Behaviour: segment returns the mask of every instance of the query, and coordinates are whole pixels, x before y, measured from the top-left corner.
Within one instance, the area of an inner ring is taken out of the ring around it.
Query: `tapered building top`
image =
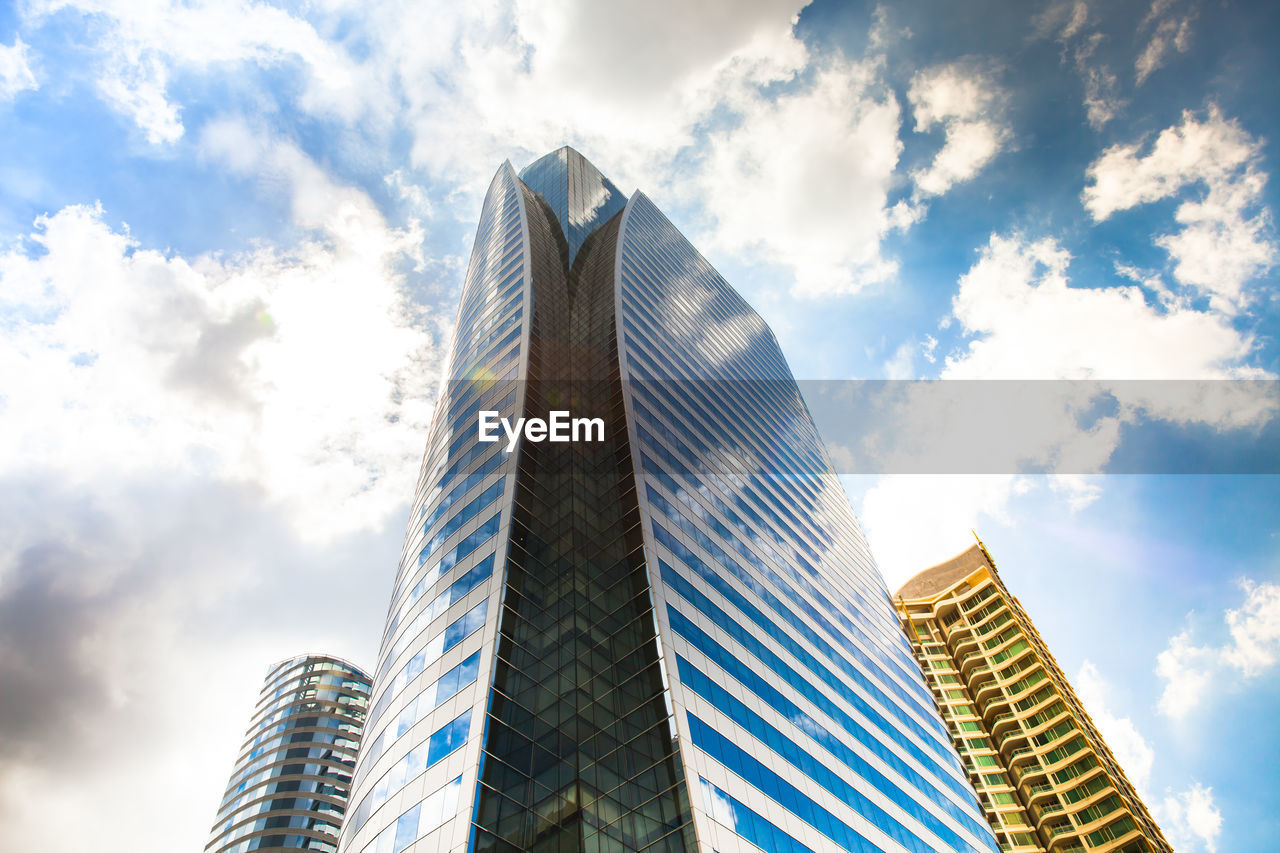
[[[339,849],[344,853],[724,853],[758,849],[810,853],[980,853],[998,848],[905,639],[861,532],[781,351],[766,324],[641,191],[627,197],[576,151],[563,147],[517,173],[508,162],[499,169],[486,196],[462,294],[447,385],[436,407],[377,665],[370,712]],[[592,438],[557,441],[545,426],[556,413],[602,424]],[[502,441],[483,438],[481,419],[543,424]]]
[[[587,236],[626,206],[627,197],[585,157],[572,147],[565,146],[538,159],[519,173],[520,180],[549,206],[557,219],[568,244],[567,267],[571,267]]]

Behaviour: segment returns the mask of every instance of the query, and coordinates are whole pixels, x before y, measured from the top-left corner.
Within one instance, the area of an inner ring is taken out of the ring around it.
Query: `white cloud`
[[[1101,471],[1119,444],[1123,425],[1145,418],[1237,428],[1264,422],[1275,413],[1277,400],[1244,393],[1234,383],[1113,383],[1104,380],[1258,378],[1267,374],[1244,365],[1254,343],[1217,312],[1195,310],[1178,300],[1166,299],[1160,307],[1149,305],[1143,290],[1135,286],[1082,287],[1073,285],[1068,275],[1070,256],[1055,240],[993,234],[972,268],[961,277],[952,312],[969,341],[946,356],[942,379],[1093,379],[1102,383],[1035,383],[1035,390],[1045,396],[1034,405],[1000,406],[1000,383],[957,383],[953,400],[932,389],[904,388],[877,418],[892,425],[886,447],[861,448],[890,471],[919,470],[914,459],[984,459],[990,471],[1017,471],[1029,464],[1050,472]],[[1030,488],[1027,478],[991,476],[887,476],[866,492],[860,515],[887,576],[895,583],[966,548],[964,532],[986,518],[1003,519],[1015,494]],[[1084,477],[1056,475],[1048,483],[1076,509],[1088,504],[1100,494],[1097,481]],[[1002,411],[1005,421],[996,429],[963,429],[956,424],[985,424],[990,411]],[[1090,414],[1103,388],[1115,399],[1114,411]],[[901,348],[890,365],[906,370],[911,352]],[[1143,278],[1143,272],[1124,266],[1124,276]]]
[[[1101,387],[1061,383],[1061,396],[1036,407],[1040,421],[1028,421],[1029,429],[1001,430],[1005,452],[1064,472],[1100,470],[1118,445],[1122,426],[1144,417],[1233,428],[1259,424],[1275,412],[1277,401],[1233,383],[1114,383],[1107,380],[1194,380],[1268,377],[1264,371],[1247,365],[1255,350],[1252,335],[1237,330],[1223,300],[1212,301],[1208,310],[1197,310],[1190,299],[1173,294],[1157,275],[1118,263],[1117,272],[1140,286],[1088,282],[1074,283],[1069,275],[1071,255],[1055,240],[993,234],[976,262],[961,278],[951,309],[969,340],[946,357],[942,379],[1101,379],[1118,407],[1108,415],[1092,418],[1087,429],[1080,427]],[[1096,163],[1086,201],[1096,219],[1106,218],[1112,211],[1170,194],[1187,180],[1188,163],[1216,163],[1219,176],[1232,174],[1253,156],[1248,138],[1221,133],[1239,130],[1217,118],[1214,131],[1197,125],[1165,132],[1152,155],[1136,163],[1133,149],[1112,149]],[[1096,497],[1096,488],[1068,488],[1071,483],[1059,482],[1075,502]],[[919,446],[938,446],[938,438],[915,436]]]
[[[1117,260],[1113,266],[1117,274],[1138,284],[1156,296],[1161,305],[1171,308],[1176,308],[1183,304],[1168,286],[1156,271],[1141,268]]]
[[[921,345],[921,352],[925,359],[930,363],[935,363],[937,359],[935,354],[939,342],[937,338],[932,335],[926,334]]]
[[[290,245],[190,258],[144,245],[98,205],[74,205],[38,219],[32,234],[6,240],[0,259],[0,513],[9,521],[0,532],[0,680],[11,688],[0,693],[0,848],[72,850],[99,828],[92,817],[104,808],[117,814],[128,849],[199,849],[237,747],[265,663],[310,648],[371,655],[399,545],[385,528],[400,523],[420,454],[441,360],[436,320],[408,304],[409,269],[421,262],[419,228],[390,228],[365,193],[335,181],[295,146],[233,119],[209,123],[199,139],[203,157],[285,201],[299,237]],[[279,620],[281,601],[310,606],[341,588],[343,620]],[[139,798],[166,806],[147,820],[129,806]],[[65,830],[53,839],[50,821]]]
[[[882,82],[880,62],[812,57],[792,28],[804,2],[688,3],[665,2],[616,10],[577,0],[552,4],[517,3],[510,13],[500,4],[488,18],[452,21],[457,49],[445,65],[451,85],[447,90],[432,81],[440,72],[415,44],[410,54],[393,59],[405,84],[406,114],[414,132],[414,162],[431,176],[466,176],[477,187],[502,157],[530,157],[568,141],[577,145],[626,190],[639,185],[655,196],[691,201],[711,213],[699,243],[709,249],[754,252],[759,259],[793,270],[799,293],[845,293],[891,276],[897,267],[880,253],[880,239],[894,226],[885,207],[900,152],[898,103]]]
[[[1035,17],[1033,23],[1040,38],[1054,38],[1064,41],[1072,38],[1083,30],[1089,19],[1089,9],[1086,0],[1059,0],[1050,4]]]
[[[182,75],[212,68],[297,66],[304,87],[294,105],[360,134],[388,137],[397,124],[410,130],[412,164],[424,178],[454,187],[476,201],[495,165],[507,157],[518,163],[568,142],[577,145],[624,188],[643,186],[655,196],[690,201],[711,212],[703,244],[731,251],[752,248],[761,260],[791,269],[798,293],[850,293],[893,276],[897,264],[881,252],[881,240],[890,230],[907,228],[924,216],[923,204],[887,204],[901,153],[899,104],[883,81],[884,65],[878,53],[863,60],[812,56],[793,29],[806,0],[758,0],[691,4],[668,0],[618,9],[580,0],[541,3],[507,0],[461,5],[385,4],[358,7],[338,2],[288,12],[243,0],[197,5],[160,2],[141,7],[118,0],[48,0],[26,13],[33,26],[68,8],[95,17],[99,91],[156,143],[174,143],[188,132],[173,83]],[[934,162],[917,175],[920,194],[933,196],[974,175],[1004,143],[1004,131],[987,118],[945,103],[947,87],[969,85],[957,67],[921,82],[922,108],[946,127],[946,141]],[[270,100],[294,94],[257,92],[264,115],[278,108]],[[872,51],[884,48],[883,15],[879,15]],[[360,34],[335,41],[332,34],[348,31]]]
[[[760,98],[745,108],[740,126],[711,136],[710,151],[697,182],[705,207],[717,217],[706,243],[730,251],[753,250],[766,261],[783,264],[795,271],[795,290],[806,295],[852,293],[866,285],[884,280],[896,273],[896,263],[881,255],[880,240],[891,226],[885,205],[902,145],[898,140],[899,108],[891,93],[880,91],[876,65],[851,63],[822,70],[813,81],[770,102]]]
[[[947,356],[944,378],[1197,379],[1251,376],[1240,364],[1251,352],[1252,339],[1234,330],[1225,317],[1176,305],[1159,311],[1148,304],[1141,289],[1131,286],[1089,287],[1073,286],[1067,274],[1071,255],[1053,239],[1030,240],[1019,235],[992,235],[975,265],[962,276],[953,304],[954,316],[974,339],[958,354]]]
[[[1149,786],[1156,752],[1137,729],[1131,718],[1118,716],[1110,707],[1111,688],[1093,663],[1085,660],[1075,680],[1077,694],[1111,750],[1142,798],[1152,810],[1153,816],[1175,849],[1183,853],[1216,853],[1223,818],[1215,803],[1212,789],[1194,780],[1186,790],[1176,793],[1169,789],[1161,800],[1154,798]]]
[[[1241,585],[1246,595],[1245,603],[1240,609],[1228,611],[1225,616],[1232,642],[1224,649],[1224,661],[1247,678],[1257,677],[1275,665],[1280,654],[1280,584],[1269,583],[1259,584],[1244,580]]]
[[[400,543],[382,531],[322,544],[307,544],[295,535],[292,524],[253,487],[219,484],[180,472],[107,472],[86,482],[66,483],[56,470],[40,468],[27,475],[0,474],[0,508],[7,523],[0,538],[0,714],[0,849],[77,852],[91,836],[98,851],[201,850],[239,746],[268,662],[309,650],[341,652],[370,664]],[[344,617],[332,619],[286,618],[327,608]],[[103,810],[116,814],[113,833],[100,832]],[[159,806],[137,810],[139,800]]]
[[[1084,100],[1088,122],[1095,130],[1099,130],[1118,115],[1125,105],[1125,101],[1118,94],[1118,78],[1106,65],[1092,61],[1105,37],[1100,33],[1093,33],[1088,37],[1081,40],[1072,51],[1075,66],[1085,86]]]
[[[1084,86],[1084,104],[1089,125],[1098,131],[1121,113],[1128,101],[1120,94],[1120,81],[1102,56],[1104,45],[1115,31],[1104,32],[1100,16],[1091,14],[1090,5],[1084,0],[1063,0],[1051,4],[1033,19],[1038,38],[1056,40],[1061,47],[1061,62],[1074,67]],[[1133,36],[1136,41],[1146,40],[1146,44],[1134,62],[1137,84],[1141,85],[1151,73],[1163,64],[1173,51],[1184,53],[1190,48],[1192,13],[1184,15],[1166,15],[1172,3],[1155,0]],[[1106,4],[1101,4],[1103,19],[1111,11]]]
[[[384,177],[384,182],[402,201],[407,203],[416,218],[423,219],[429,219],[435,214],[427,191],[421,186],[410,181],[405,175],[403,169],[397,169]]]
[[[1147,44],[1135,62],[1136,81],[1140,86],[1156,70],[1163,65],[1172,52],[1185,53],[1189,50],[1192,36],[1191,23],[1194,16],[1194,11],[1185,15],[1163,15],[1173,4],[1167,0],[1154,0],[1139,29],[1145,30],[1158,20]]]
[[[891,380],[909,380],[915,378],[914,360],[918,344],[910,339],[902,343],[894,352],[892,356],[883,364],[882,371],[884,378]]]
[[[993,74],[968,63],[953,63],[920,71],[913,76],[907,95],[915,116],[917,132],[927,132],[937,124],[945,127],[945,142],[928,168],[914,171],[912,175],[918,197],[944,194],[956,183],[971,179],[998,153],[1010,135],[1000,116],[1005,95],[995,82]]]
[[[1154,750],[1138,730],[1131,718],[1117,716],[1110,707],[1110,687],[1092,661],[1084,660],[1076,677],[1074,686],[1078,696],[1110,749],[1132,784],[1147,798],[1155,756]]]
[[[189,259],[141,246],[124,230],[111,227],[99,207],[72,206],[38,219],[28,245],[16,244],[0,257],[1,310],[13,325],[0,344],[0,375],[6,376],[0,424],[0,472],[45,466],[79,482],[105,471],[184,471],[253,484],[293,511],[301,532],[312,540],[379,525],[407,494],[430,410],[439,355],[429,319],[409,306],[403,268],[418,259],[420,232],[389,228],[364,193],[334,183],[293,146],[256,135],[230,121],[212,126],[203,141],[206,151],[255,176],[268,176],[291,197],[294,219],[310,236],[289,249],[263,248],[238,256],[207,255]]]
[[[38,84],[29,63],[29,48],[20,38],[15,37],[14,44],[9,46],[0,44],[0,101],[13,100],[21,91],[38,89]]]
[[[1142,290],[1135,286],[1075,287],[1068,277],[1069,255],[1055,240],[993,235],[972,268],[962,277],[953,304],[953,314],[970,340],[946,356],[942,379],[1201,379],[1263,376],[1242,364],[1252,351],[1252,342],[1217,313],[1196,311],[1177,302],[1158,308],[1148,305]],[[860,447],[890,471],[920,470],[916,460],[983,459],[984,469],[996,472],[1024,471],[1026,465],[1050,472],[1092,472],[1102,470],[1119,444],[1123,425],[1148,417],[1229,428],[1262,423],[1276,412],[1276,400],[1240,393],[1233,383],[1203,383],[1193,395],[1183,383],[1036,383],[1023,389],[1043,396],[1022,398],[1017,406],[1004,405],[1002,383],[957,383],[950,399],[933,388],[901,387],[876,418],[892,426],[872,437],[887,438],[884,447]],[[1028,479],[1012,476],[920,475],[887,476],[867,491],[860,514],[886,576],[897,582],[966,548],[965,532],[985,518],[1004,519],[1013,496],[1031,487]],[[1100,494],[1096,479],[1058,474],[1048,484],[1074,508],[1085,506]],[[1115,409],[1102,415],[1094,411],[1098,394],[1105,389],[1115,399]],[[995,428],[956,427],[986,424],[991,411],[1000,411],[1004,420]]]
[[[168,67],[152,54],[130,63],[122,63],[105,71],[98,80],[99,93],[110,104],[131,118],[144,133],[148,141],[153,144],[173,143],[182,137],[184,130],[178,106],[168,101],[165,92],[169,75]]]
[[[1117,380],[1191,380],[1265,378],[1267,373],[1244,365],[1253,350],[1253,338],[1236,330],[1220,313],[1197,311],[1180,303],[1153,308],[1137,286],[1079,287],[1068,278],[1069,254],[1053,240],[993,235],[974,266],[961,279],[952,310],[970,341],[947,356],[941,379],[1061,379],[1094,381],[1035,384],[1035,406],[1024,400],[1008,414],[1022,419],[980,435],[954,429],[938,436],[937,418],[907,417],[902,435],[924,448],[946,447],[949,442],[974,441],[983,458],[1012,460],[999,470],[1020,470],[1025,463],[1066,474],[1101,472],[1119,444],[1124,425],[1149,419],[1230,429],[1257,426],[1274,416],[1280,402],[1268,388],[1239,383],[1112,381]],[[982,417],[971,409],[992,393],[988,383],[958,396],[957,409],[944,423],[982,422]],[[1055,484],[1079,505],[1097,496],[1096,485],[1060,480]],[[1112,409],[1102,413],[1095,408],[1104,395]]]
[[[1175,719],[1183,719],[1203,703],[1207,696],[1224,689],[1264,675],[1273,669],[1280,658],[1280,584],[1268,582],[1258,583],[1246,579],[1239,584],[1246,598],[1240,608],[1227,610],[1223,617],[1230,635],[1229,642],[1219,646],[1195,644],[1192,630],[1188,628],[1172,638],[1168,646],[1157,658],[1157,673],[1166,684],[1157,705],[1161,713]]]
[[[1197,782],[1184,792],[1176,793],[1170,792],[1157,807],[1157,815],[1164,831],[1179,853],[1217,853],[1223,818],[1214,800],[1212,788],[1204,786]]]
[[[1223,819],[1213,799],[1212,789],[1194,780],[1189,788],[1179,793],[1168,790],[1162,800],[1154,799],[1150,787],[1155,751],[1138,729],[1131,718],[1118,716],[1110,706],[1112,689],[1095,665],[1086,659],[1077,675],[1074,684],[1077,694],[1110,750],[1141,797],[1152,810],[1154,818],[1178,853],[1215,853]]]
[[[530,58],[531,76],[555,92],[570,94],[573,100],[597,108],[619,101],[629,109],[669,105],[669,94],[695,98],[725,64],[766,61],[768,49],[784,48],[783,65],[792,70],[803,51],[790,29],[806,2],[802,0],[721,0],[692,4],[671,0],[656,0],[650,3],[608,6],[582,0],[516,0],[515,13],[521,39],[534,49]]]
[[[1075,69],[1084,85],[1084,102],[1088,123],[1096,130],[1100,130],[1120,113],[1126,103],[1118,93],[1118,79],[1106,63],[1097,60],[1098,53],[1106,38],[1102,32],[1089,27],[1091,15],[1088,3],[1083,0],[1061,0],[1050,5],[1034,19],[1037,36],[1044,39],[1054,39],[1062,46],[1061,60],[1064,65],[1069,62]]]
[[[570,142],[591,156],[604,158],[598,164],[626,190],[641,184],[652,190],[668,175],[676,152],[694,142],[695,129],[714,111],[758,98],[761,85],[790,80],[810,59],[792,28],[805,0],[760,0],[690,4],[667,0],[655,3],[605,6],[581,0],[535,3],[518,1],[441,7],[372,7],[362,22],[378,45],[374,55],[402,102],[398,110],[413,133],[413,163],[427,173],[481,191],[496,163],[508,156],[519,162]]]
[[[1210,108],[1208,121],[1200,122],[1191,111],[1184,112],[1181,124],[1162,131],[1148,154],[1141,155],[1141,144],[1117,145],[1108,149],[1088,169],[1090,184],[1082,194],[1085,206],[1096,221],[1104,220],[1116,212],[1171,196],[1190,183],[1202,182],[1210,188],[1227,183],[1258,157],[1258,145],[1237,123],[1226,120],[1216,108]]]
[[[1008,523],[1009,504],[1014,495],[1028,489],[1027,481],[1012,476],[994,475],[968,476],[893,475],[880,478],[865,493],[858,514],[871,548],[890,591],[895,591],[912,576],[973,546],[971,529],[981,529],[989,521]]]
[[[298,103],[314,114],[340,117],[347,121],[385,113],[385,102],[378,97],[382,92],[340,46],[323,38],[312,24],[274,6],[243,0],[214,0],[197,4],[163,1],[141,4],[127,0],[37,0],[24,9],[26,22],[37,27],[56,13],[74,11],[94,21],[92,48],[97,56],[97,87],[104,100],[132,119],[153,145],[174,143],[185,133],[180,106],[170,99],[169,84],[174,74],[221,65],[251,63],[266,67],[296,60],[301,65],[305,86]]]
[[[1082,195],[1086,209],[1099,222],[1119,211],[1177,195],[1187,186],[1202,185],[1206,190],[1200,199],[1184,198],[1174,216],[1182,228],[1155,240],[1174,260],[1174,277],[1184,285],[1208,296],[1214,309],[1226,313],[1239,312],[1252,298],[1245,285],[1271,267],[1278,258],[1270,211],[1261,203],[1267,176],[1260,168],[1261,145],[1235,122],[1225,119],[1216,107],[1211,107],[1204,122],[1185,111],[1180,124],[1164,130],[1146,155],[1139,144],[1111,146],[1088,169],[1089,184]]]
[[[1177,719],[1184,717],[1199,704],[1212,681],[1212,671],[1216,663],[1214,649],[1195,646],[1189,629],[1174,636],[1165,650],[1158,656],[1156,672],[1166,684],[1158,701],[1158,708],[1162,714]]]

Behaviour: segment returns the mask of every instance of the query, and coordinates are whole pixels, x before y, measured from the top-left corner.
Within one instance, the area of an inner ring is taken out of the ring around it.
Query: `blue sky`
[[[1275,4],[1169,0],[887,4],[751,0],[610,6],[579,0],[369,4],[46,0],[0,7],[0,684],[0,848],[79,851],[90,833],[101,849],[168,850],[201,846],[266,663],[314,648],[372,661],[484,186],[504,158],[519,167],[565,142],[574,145],[625,190],[643,188],[771,323],[798,379],[1275,379],[1280,370],[1276,226],[1280,9]],[[1275,476],[1167,476],[1158,463],[1147,476],[851,476],[845,482],[890,586],[983,538],[1179,851],[1264,851],[1275,846],[1280,786],[1267,758],[1280,752],[1280,484]],[[1128,387],[1081,448],[1075,428],[1048,429],[1026,453],[1086,471],[1192,434],[1231,443],[1276,421],[1274,399],[1259,410],[1146,397]],[[100,838],[101,814],[112,814],[121,840]]]

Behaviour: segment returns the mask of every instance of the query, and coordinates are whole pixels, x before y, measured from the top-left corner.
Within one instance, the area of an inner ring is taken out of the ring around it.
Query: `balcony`
[[[1015,764],[1022,761],[1030,760],[1035,761],[1035,755],[1030,747],[1022,747],[1012,750],[1009,756],[1009,764]]]
[[[976,652],[963,655],[957,655],[956,665],[967,681],[975,677],[979,672],[980,667],[982,672],[989,672],[990,670],[986,658]]]
[[[1014,775],[1019,786],[1021,786],[1030,779],[1041,778],[1047,778],[1047,773],[1043,767],[1037,762],[1019,766],[1011,766],[1010,769]]]
[[[981,714],[987,720],[994,721],[994,718],[1006,714],[1013,714],[1011,703],[1002,694],[982,703]]]
[[[992,671],[988,665],[984,662],[979,665],[975,666],[965,674],[968,682],[986,675],[990,675]]]
[[[1028,786],[1022,791],[1028,799],[1033,799],[1041,794],[1049,792],[1053,790],[1053,786],[1047,783]]]
[[[989,727],[992,736],[998,740],[1008,736],[1012,736],[1013,731],[1021,732],[1020,726],[1016,717],[1012,712],[1005,712],[992,718]]]
[[[976,701],[981,702],[988,701],[988,699],[981,698],[991,690],[996,690],[996,696],[1003,696],[999,691],[999,686],[994,679],[989,679],[978,684],[970,686],[970,691]]]
[[[1001,682],[1003,687],[1007,689],[1011,698],[1018,700],[1022,699],[1051,682],[1041,666],[1038,663],[1012,674]],[[1028,681],[1022,687],[1015,687],[1019,681]],[[1032,680],[1031,676],[1040,674],[1040,678]]]
[[[1052,844],[1054,840],[1069,834],[1074,836],[1075,832],[1075,828],[1069,823],[1060,823],[1044,826],[1043,830],[1050,839]]]
[[[1042,819],[1057,814],[1063,813],[1065,808],[1061,802],[1053,802],[1037,808],[1033,808],[1033,811],[1037,813],[1037,819]]]

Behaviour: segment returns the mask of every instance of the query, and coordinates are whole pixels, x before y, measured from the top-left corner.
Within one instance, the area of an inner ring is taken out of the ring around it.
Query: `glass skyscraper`
[[[325,655],[306,655],[275,663],[269,669],[240,752],[205,849],[206,853],[241,853],[258,849],[291,848],[333,853],[336,849],[369,698],[369,676],[346,661]]]
[[[654,851],[983,851],[999,849],[897,622],[893,605],[770,329],[641,192],[626,196],[576,151],[564,147],[517,173],[508,162],[497,171],[485,200],[461,300],[451,365],[428,441],[374,678],[371,707],[339,849],[351,853],[418,851]],[[480,412],[546,420],[554,410],[605,423],[600,439],[557,443],[530,429],[514,443],[480,441]]]

